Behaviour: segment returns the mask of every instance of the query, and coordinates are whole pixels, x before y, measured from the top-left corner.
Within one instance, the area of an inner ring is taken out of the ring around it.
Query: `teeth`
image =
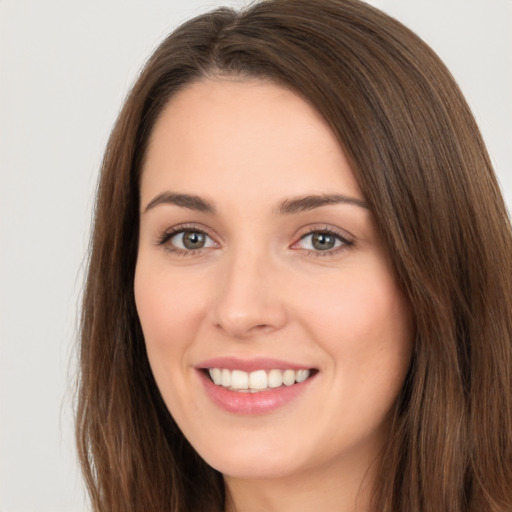
[[[246,372],[238,370],[233,370],[231,373],[230,387],[234,389],[240,390],[249,389],[249,374]],[[224,372],[229,370],[223,370]]]
[[[295,379],[297,383],[299,383],[305,381],[310,375],[310,371],[308,370],[300,370],[298,371],[297,371]]]
[[[221,385],[222,381],[222,372],[220,369],[216,368],[210,370],[210,375],[213,381],[216,385]]]
[[[273,369],[268,372],[264,370],[257,370],[249,373],[241,370],[232,370],[216,368],[211,368],[208,373],[215,384],[237,391],[248,392],[257,392],[263,390],[275,388],[285,385],[288,386],[305,381],[311,374],[311,370],[302,369],[297,371],[289,369],[285,370]]]
[[[286,386],[290,386],[294,384],[295,382],[295,376],[296,372],[292,370],[285,370],[283,374],[283,382]]]
[[[283,383],[283,378],[282,373],[280,370],[276,369],[272,369],[268,374],[267,379],[267,383],[269,388],[273,388],[280,387]]]
[[[267,373],[263,370],[260,370],[252,372],[248,375],[248,386],[253,390],[260,390],[264,389],[268,387],[267,382]],[[241,372],[244,373],[246,372]]]
[[[229,370],[225,369],[223,369],[221,375],[221,385],[224,387],[229,387],[231,383],[231,373]]]

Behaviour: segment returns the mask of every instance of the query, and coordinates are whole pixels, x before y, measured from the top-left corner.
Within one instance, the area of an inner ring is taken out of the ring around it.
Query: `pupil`
[[[203,247],[205,242],[205,236],[203,233],[195,232],[186,232],[183,236],[183,242],[184,246],[188,249],[198,249]]]
[[[315,233],[312,237],[312,243],[314,248],[318,250],[328,250],[333,248],[335,244],[335,238],[330,235],[322,233]]]

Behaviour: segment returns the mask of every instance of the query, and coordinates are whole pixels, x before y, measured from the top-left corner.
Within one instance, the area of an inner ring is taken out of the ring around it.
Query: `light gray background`
[[[90,0],[82,3],[69,0],[0,0],[0,512],[80,512],[88,510],[74,456],[71,405],[74,368],[77,310],[97,172],[107,137],[122,101],[143,62],[160,41],[176,24],[222,2],[201,0]],[[374,0],[370,2],[398,18],[424,38],[448,64],[471,104],[486,140],[510,209],[512,202],[512,27],[512,4],[510,0]],[[243,5],[235,0],[224,4]]]

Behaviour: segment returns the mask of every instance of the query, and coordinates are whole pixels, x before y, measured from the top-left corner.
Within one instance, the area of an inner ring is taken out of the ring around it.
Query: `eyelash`
[[[301,241],[307,237],[316,234],[321,234],[328,235],[333,237],[337,240],[341,242],[341,245],[336,248],[331,249],[323,251],[319,250],[307,250],[306,255],[316,257],[321,257],[332,256],[349,249],[354,245],[354,241],[349,239],[342,235],[337,231],[328,227],[320,229],[316,228],[309,229],[305,234],[301,235],[298,241],[294,243],[292,247],[297,245]]]
[[[163,233],[157,240],[156,245],[161,246],[166,246],[167,251],[178,256],[188,256],[199,255],[206,248],[192,249],[185,250],[171,245],[167,245],[170,240],[175,236],[181,233],[191,232],[201,234],[213,240],[213,238],[204,230],[192,225],[179,225]],[[327,227],[321,229],[315,228],[310,229],[297,240],[291,247],[297,246],[298,244],[309,236],[316,234],[324,234],[333,237],[342,243],[337,248],[329,249],[324,251],[318,250],[306,250],[307,256],[320,257],[332,256],[350,248],[354,245],[354,241],[347,238],[331,228]]]
[[[180,256],[191,256],[200,254],[204,248],[196,249],[191,249],[185,250],[167,243],[177,234],[189,232],[199,233],[213,240],[213,238],[204,230],[200,229],[196,226],[192,225],[178,225],[162,234],[157,240],[156,245],[165,247],[168,252]]]

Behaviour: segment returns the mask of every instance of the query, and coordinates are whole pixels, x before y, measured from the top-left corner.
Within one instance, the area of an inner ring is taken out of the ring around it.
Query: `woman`
[[[168,37],[151,57],[126,102],[112,134],[103,163],[82,319],[80,388],[76,437],[83,468],[95,511],[287,510],[501,512],[512,510],[512,239],[510,223],[482,139],[465,101],[446,68],[426,45],[399,23],[357,0],[270,0],[238,13],[224,8],[189,21]]]

